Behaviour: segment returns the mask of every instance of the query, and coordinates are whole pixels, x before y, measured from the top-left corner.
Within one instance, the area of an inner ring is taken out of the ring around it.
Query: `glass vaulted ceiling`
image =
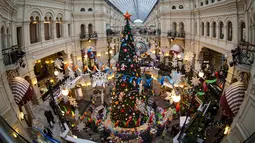
[[[133,21],[137,19],[141,19],[143,22],[148,15],[154,6],[156,4],[157,0],[109,0],[112,4],[116,6],[116,7],[124,13],[128,11],[131,15],[132,14],[131,20]]]

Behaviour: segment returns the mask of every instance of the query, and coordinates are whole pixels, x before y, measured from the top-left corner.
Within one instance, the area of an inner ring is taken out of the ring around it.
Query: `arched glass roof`
[[[128,12],[131,14],[132,14],[131,20],[133,21],[137,19],[142,19],[140,20],[144,21],[158,0],[109,0],[112,4],[116,6],[119,10],[123,12],[123,13]]]

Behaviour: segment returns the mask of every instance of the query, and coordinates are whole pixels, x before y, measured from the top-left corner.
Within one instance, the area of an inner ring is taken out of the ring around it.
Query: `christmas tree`
[[[138,103],[145,101],[146,96],[142,96],[142,79],[140,73],[141,69],[138,63],[138,58],[136,53],[136,49],[135,49],[133,36],[131,32],[131,28],[129,22],[131,16],[128,12],[124,15],[126,22],[126,26],[125,24],[123,35],[122,33],[121,47],[119,53],[119,59],[116,65],[117,69],[116,78],[116,84],[112,91],[111,120],[115,123],[115,127],[117,126],[125,128],[132,128],[140,126],[141,121],[142,117],[140,112],[137,107]]]

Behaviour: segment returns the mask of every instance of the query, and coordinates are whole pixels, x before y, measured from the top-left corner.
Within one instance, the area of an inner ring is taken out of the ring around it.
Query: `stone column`
[[[223,40],[226,40],[227,42],[227,34],[228,30],[227,32],[227,27],[224,23],[223,30],[224,36]]]
[[[40,21],[40,30],[39,28],[40,32],[39,35],[40,33],[40,42],[44,42],[45,40],[44,27],[44,21]]]
[[[26,21],[25,23],[24,21],[24,27],[22,29],[23,32],[21,33],[23,34],[22,39],[23,37],[22,41],[24,41],[24,43],[22,42],[24,46],[30,45],[31,44],[30,39],[30,21]]]
[[[210,37],[213,37],[213,24],[211,22],[210,27]]]
[[[38,82],[34,72],[34,70],[30,70],[29,75],[31,79],[32,82],[30,83],[33,85],[31,85],[33,89],[34,93],[33,102],[33,104],[38,104],[42,103],[41,95],[37,82]]]
[[[216,26],[216,38],[219,39],[220,39],[220,31],[218,23]]]
[[[62,31],[60,32],[62,32],[61,36],[63,37],[67,37],[68,36],[67,32],[68,34],[67,30],[68,32],[67,22],[66,21],[62,21],[61,26]]]
[[[52,21],[52,35],[53,39],[57,39],[56,30],[56,21],[54,21],[56,20]]]

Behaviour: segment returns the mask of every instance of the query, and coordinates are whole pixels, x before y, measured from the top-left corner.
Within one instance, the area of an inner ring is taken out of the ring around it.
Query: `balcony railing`
[[[139,32],[140,35],[155,36],[160,36],[161,34],[161,30],[160,29],[154,30],[140,29]]]
[[[179,31],[181,32],[173,31],[168,31],[167,36],[170,37],[176,37],[185,38],[185,31]]]
[[[255,57],[255,45],[250,44],[247,42],[243,42],[238,45],[237,46],[234,50],[231,50],[232,56],[233,58],[233,62],[230,63],[230,66],[235,65],[241,65],[251,67],[253,64]]]
[[[80,34],[80,39],[97,39],[98,37],[97,33],[95,32],[91,32],[93,33],[84,34],[86,33]]]
[[[120,31],[114,31],[110,29],[109,29],[107,30],[106,31],[106,35],[109,36],[115,37],[120,36]]]
[[[25,54],[25,52],[21,51],[20,47],[17,45],[13,46],[9,48],[3,49],[2,50],[3,59],[5,66],[13,65],[17,65],[20,62],[22,58]]]

